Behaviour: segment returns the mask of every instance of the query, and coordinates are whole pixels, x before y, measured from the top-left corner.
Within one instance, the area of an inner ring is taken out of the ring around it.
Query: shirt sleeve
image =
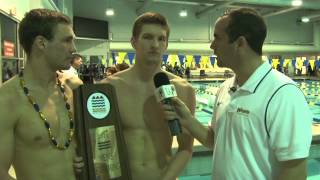
[[[270,136],[269,143],[279,161],[284,161],[308,157],[312,138],[312,114],[309,107],[307,103],[304,95],[300,89],[294,85],[286,85],[281,88],[272,98],[269,105],[267,115],[267,125]]]

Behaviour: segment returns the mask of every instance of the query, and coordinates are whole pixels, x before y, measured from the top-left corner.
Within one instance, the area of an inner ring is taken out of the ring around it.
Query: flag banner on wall
[[[107,68],[108,67],[114,66],[113,65],[113,59],[111,55],[110,56],[108,62]]]
[[[283,67],[288,67],[291,61],[291,59],[285,59],[284,62]]]
[[[101,60],[101,64],[104,65],[106,64],[107,60],[107,56],[102,56]]]
[[[275,70],[276,69],[279,63],[279,59],[272,59],[272,66]]]
[[[200,55],[194,55],[194,57],[196,65],[199,65],[201,57]]]
[[[211,65],[214,66],[215,62],[215,60],[216,58],[212,56],[210,58]]]
[[[125,59],[123,62],[124,64],[125,62],[128,66],[130,63],[129,59]]]
[[[125,58],[127,54],[126,52],[119,52],[118,55],[119,56],[117,62],[117,64],[122,64],[123,63]]]
[[[280,67],[283,67],[284,62],[284,58],[280,58]]]
[[[113,65],[116,64],[116,57],[115,52],[113,52],[111,53],[112,59],[112,63]]]
[[[300,70],[302,69],[304,61],[302,58],[298,57],[296,60],[296,68]]]
[[[173,68],[176,64],[179,65],[179,60],[177,55],[175,54],[170,54],[168,57],[168,61],[167,59],[168,64],[170,64]]]
[[[191,55],[186,55],[186,67],[191,67],[191,65],[193,61],[193,56]]]
[[[166,64],[167,64],[168,56],[168,54],[164,54],[162,58],[163,59],[163,63]]]
[[[309,62],[312,72],[315,68],[315,60],[309,60]]]
[[[185,55],[178,55],[179,61],[180,61],[180,65],[183,65],[185,61]]]
[[[292,61],[292,65],[295,69],[296,67],[296,59],[292,59],[291,63]]]
[[[129,51],[127,55],[129,60],[130,65],[134,64],[133,63],[133,61],[135,54],[136,53],[130,52]]]
[[[320,67],[320,60],[317,60],[315,63],[317,69],[319,69]]]
[[[201,56],[200,67],[201,68],[206,68],[209,61],[209,56]]]

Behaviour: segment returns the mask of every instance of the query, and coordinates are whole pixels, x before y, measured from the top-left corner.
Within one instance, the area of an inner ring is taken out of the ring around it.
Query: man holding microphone
[[[309,154],[311,139],[312,117],[308,105],[302,92],[291,79],[271,68],[270,63],[262,61],[262,46],[266,36],[266,25],[262,17],[252,9],[242,8],[230,12],[224,15],[217,20],[214,31],[214,40],[211,46],[217,56],[219,66],[231,68],[237,74],[223,83],[217,93],[211,126],[205,127],[193,116],[181,100],[175,97],[170,99],[176,111],[172,111],[172,105],[162,104],[168,121],[176,118],[180,120],[181,125],[187,129],[193,136],[205,146],[213,150],[213,162],[212,179],[223,180],[234,180],[238,179],[255,180],[272,179],[276,180],[297,179],[306,179],[306,160]]]

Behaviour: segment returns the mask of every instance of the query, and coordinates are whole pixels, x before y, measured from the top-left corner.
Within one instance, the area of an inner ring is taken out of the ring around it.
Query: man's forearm
[[[292,171],[282,171],[277,178],[277,180],[293,180],[291,179],[300,180],[306,180],[307,176],[307,173],[299,173]]]
[[[180,150],[182,151],[178,151],[170,162],[170,163],[165,170],[163,175],[162,180],[175,180],[179,175],[185,167],[188,162],[192,156],[192,150]]]
[[[213,130],[208,127],[206,127],[203,125],[197,120],[193,117],[192,116],[193,120],[189,120],[186,126],[186,127],[193,137],[195,138],[205,146],[210,149],[213,149],[214,137]]]
[[[279,175],[277,178],[277,180],[289,180],[293,179],[298,180],[305,180],[307,177],[307,160],[305,159],[298,159],[294,160],[290,160],[285,162],[281,162],[280,170],[279,171]]]

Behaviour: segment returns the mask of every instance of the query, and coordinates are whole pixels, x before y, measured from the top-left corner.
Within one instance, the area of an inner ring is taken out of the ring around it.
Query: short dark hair
[[[116,67],[117,71],[122,71],[129,68],[130,66],[126,63],[124,62],[120,64],[116,64]]]
[[[170,30],[167,19],[162,15],[158,13],[151,12],[147,12],[141,15],[135,20],[132,31],[132,37],[136,38],[140,35],[141,31],[143,25],[148,24],[157,24],[162,26],[166,31],[167,39],[169,38]]]
[[[113,67],[108,67],[106,68],[106,72],[109,72],[111,75],[116,73],[117,72],[118,72],[115,66],[111,66]]]
[[[267,28],[265,22],[263,18],[258,12],[253,9],[249,8],[240,8],[226,13],[224,16],[226,16],[230,18],[229,24],[226,28],[226,34],[227,32],[229,38],[229,42],[233,42],[240,36],[244,36],[252,50],[256,52],[257,54],[262,55],[262,47],[267,34]]]
[[[81,58],[83,57],[79,54],[75,53],[73,55],[72,53],[72,58],[70,62],[72,65],[76,59]]]
[[[46,39],[51,40],[52,40],[56,26],[61,23],[62,24],[72,24],[70,18],[63,14],[59,12],[47,9],[33,9],[25,14],[25,16],[22,20],[19,26],[19,40],[27,55],[30,55],[33,42],[34,42],[36,36],[40,35],[45,37]]]

